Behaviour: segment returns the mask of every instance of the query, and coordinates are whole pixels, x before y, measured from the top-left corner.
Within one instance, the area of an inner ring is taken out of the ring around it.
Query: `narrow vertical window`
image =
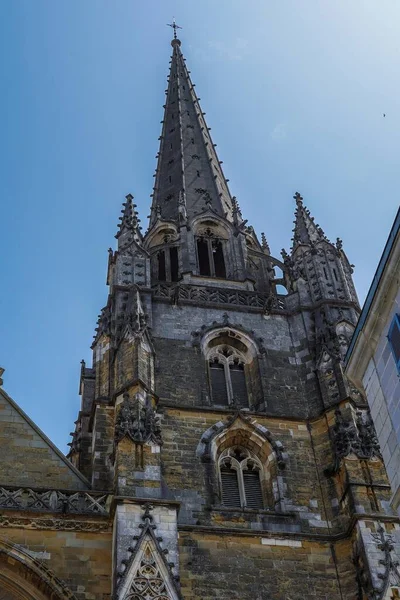
[[[326,269],[327,268],[323,267],[324,275],[326,279],[328,278]]]
[[[244,407],[248,406],[248,397],[247,393],[245,373],[243,364],[235,363],[229,365],[229,370],[230,374],[233,397],[237,406]]]
[[[170,248],[170,261],[171,281],[174,281],[172,282],[178,281],[179,270],[178,259],[178,250],[176,246]]]
[[[264,503],[263,492],[261,482],[261,474],[262,470],[261,463],[244,447],[237,446],[225,450],[219,460],[219,473],[221,488],[221,496],[222,504],[229,507],[260,509],[264,509]]]
[[[261,484],[260,479],[260,474],[258,468],[255,466],[243,470],[242,475],[243,473],[244,494],[247,508],[263,508],[263,500]]]
[[[211,391],[213,403],[220,405],[227,405],[229,404],[227,387],[225,373],[225,369],[224,364],[222,364],[217,361],[210,362]]]
[[[224,257],[222,244],[220,240],[217,240],[212,242],[212,249],[214,265],[215,276],[221,278],[226,278],[226,273]]]
[[[400,374],[400,320],[399,315],[396,314],[394,317],[388,332],[388,339],[390,346],[397,368],[397,369]]]
[[[200,237],[197,241],[198,258],[199,264],[199,269],[200,275],[207,276],[211,275],[208,245],[207,241]]]
[[[338,281],[338,278],[337,273],[335,268],[333,268],[333,272],[335,280],[336,281]]]
[[[164,251],[160,251],[157,256],[158,260],[158,280],[161,281],[166,281],[166,266],[165,255]]]
[[[231,507],[241,507],[241,502],[239,488],[238,478],[238,474],[236,470],[232,469],[229,464],[225,464],[221,466],[220,476],[221,474],[222,501],[223,505]]]

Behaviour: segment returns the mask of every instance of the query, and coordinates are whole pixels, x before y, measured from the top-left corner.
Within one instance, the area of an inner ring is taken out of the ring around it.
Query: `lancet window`
[[[209,331],[203,338],[201,344],[205,360],[205,364],[208,383],[208,403],[223,407],[244,408],[256,408],[261,401],[263,394],[259,368],[259,358],[257,348],[253,340],[246,334],[228,326]]]
[[[218,465],[219,470],[220,490],[221,501],[224,506],[235,508],[247,508],[260,509],[264,508],[264,501],[261,481],[262,471],[262,466],[259,460],[255,457],[245,448],[239,446],[225,450],[220,457]]]
[[[210,385],[213,404],[221,405],[233,405],[244,407],[248,406],[248,398],[245,369],[245,361],[241,353],[231,346],[223,345],[210,352],[209,360]]]
[[[179,272],[178,249],[175,245],[171,247],[166,249],[159,250],[156,255],[156,263],[157,277],[158,281],[164,281],[171,282],[178,281],[179,276]]]
[[[222,278],[226,278],[226,271],[223,241],[216,236],[215,235],[212,229],[208,228],[197,237],[197,251],[199,271],[199,275]]]

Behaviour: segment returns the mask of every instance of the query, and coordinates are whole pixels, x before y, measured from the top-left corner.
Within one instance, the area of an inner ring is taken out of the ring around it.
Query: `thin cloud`
[[[270,138],[275,141],[281,141],[287,138],[288,133],[287,130],[287,125],[284,123],[278,123],[271,132],[270,134]]]

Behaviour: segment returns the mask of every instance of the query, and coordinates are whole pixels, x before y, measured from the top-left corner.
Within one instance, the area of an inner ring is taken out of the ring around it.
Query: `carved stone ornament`
[[[125,393],[116,419],[115,432],[115,440],[117,444],[126,436],[136,443],[153,443],[158,445],[162,444],[160,424],[155,411],[151,403],[150,399],[145,400],[137,394],[134,399],[130,399],[128,393]]]
[[[368,412],[358,412],[356,422],[351,417],[346,420],[338,407],[335,412],[336,422],[332,429],[332,436],[335,458],[335,463],[333,471],[337,470],[341,460],[351,454],[355,454],[358,458],[369,459],[376,457],[381,458],[380,448],[372,420]]]
[[[153,521],[152,511],[154,507],[146,503],[144,507],[144,513],[142,517],[143,522],[140,526],[141,534],[132,537],[136,543],[127,549],[131,557],[122,561],[122,571],[117,573],[117,586],[115,596],[116,600],[182,600],[181,595],[177,585],[178,577],[173,575],[174,563],[167,562],[166,557],[168,550],[160,548],[163,538],[155,535],[156,527]]]
[[[373,421],[369,412],[358,411],[357,416],[357,425],[360,441],[360,447],[361,455],[367,458],[377,457],[378,458],[382,458],[380,447]]]
[[[37,490],[29,488],[24,488],[4,486],[0,488],[0,510],[11,510],[35,512],[61,513],[65,515],[74,514],[108,515],[109,495],[100,493],[82,491],[76,492],[70,492],[51,489],[47,490]]]
[[[138,286],[133,284],[130,289],[125,292],[122,298],[122,303],[118,310],[111,305],[111,300],[102,310],[99,316],[93,343],[92,349],[102,335],[111,337],[111,344],[115,349],[126,333],[134,337],[141,337],[149,329],[148,324],[148,317],[143,307]]]
[[[272,433],[265,427],[258,424],[256,420],[251,418],[239,410],[224,422],[220,421],[206,430],[202,435],[195,454],[204,462],[210,462],[212,453],[212,443],[215,437],[231,427],[238,421],[242,421],[244,427],[249,433],[249,439],[252,434],[262,440],[267,441],[270,445],[275,454],[277,464],[280,470],[284,470],[288,459],[288,456],[281,441],[275,439]]]
[[[260,353],[263,354],[267,351],[264,345],[264,339],[261,337],[256,337],[256,330],[249,330],[239,324],[234,324],[229,320],[229,316],[226,312],[222,316],[222,322],[215,321],[209,326],[203,325],[200,329],[191,332],[192,340],[192,345],[195,347],[201,345],[201,341],[205,334],[206,334],[214,329],[227,328],[226,333],[235,337],[234,331],[242,332],[252,338],[257,345]]]
[[[400,589],[400,580],[399,561],[393,556],[394,552],[394,543],[393,536],[387,533],[380,523],[376,533],[372,533],[371,536],[374,543],[371,550],[376,554],[382,553],[383,557],[379,560],[379,564],[383,566],[383,572],[378,573],[378,579],[382,581],[381,585],[373,584],[368,568],[366,564],[368,558],[366,553],[361,551],[359,546],[356,547],[353,557],[353,563],[356,568],[356,577],[358,585],[358,593],[357,600],[364,600],[365,596],[368,600],[394,600],[400,597],[399,593]]]
[[[18,517],[11,515],[3,515],[0,515],[0,528],[11,528],[35,530],[49,530],[70,531],[99,532],[110,531],[112,523],[108,520],[81,520],[62,518],[49,518],[37,515],[33,517]]]
[[[263,312],[268,295],[264,293],[245,290],[230,289],[170,283],[160,283],[152,287],[153,294],[155,298],[176,304],[183,303],[181,304],[209,305],[213,306],[218,305],[226,305],[240,307],[244,307],[248,310],[256,312]],[[285,305],[284,301],[281,297],[277,297],[277,305],[273,310],[278,312],[285,309]]]

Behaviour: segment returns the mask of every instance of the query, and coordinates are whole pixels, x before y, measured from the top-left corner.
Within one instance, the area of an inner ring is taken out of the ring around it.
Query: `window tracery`
[[[135,576],[132,582],[128,593],[125,597],[125,600],[172,600],[169,594],[164,580],[157,566],[157,563],[148,545],[143,554]]]
[[[201,345],[204,356],[209,392],[209,401],[213,404],[228,407],[254,409],[261,403],[263,395],[263,390],[259,367],[259,352],[254,340],[244,332],[231,328],[227,315],[224,316],[225,327],[212,329],[203,336]]]
[[[243,407],[248,406],[248,399],[245,370],[245,359],[243,355],[232,346],[224,345],[212,349],[209,354],[209,365],[212,399],[215,404],[230,405],[234,405]]]
[[[221,495],[222,504],[229,507],[261,509],[264,508],[264,502],[261,482],[262,466],[259,460],[255,457],[244,447],[237,446],[227,449],[222,453],[218,464]]]
[[[205,226],[197,231],[197,251],[199,270],[199,275],[222,278],[226,278],[226,272],[224,248],[224,242],[223,238],[220,234],[220,232],[209,226]]]

